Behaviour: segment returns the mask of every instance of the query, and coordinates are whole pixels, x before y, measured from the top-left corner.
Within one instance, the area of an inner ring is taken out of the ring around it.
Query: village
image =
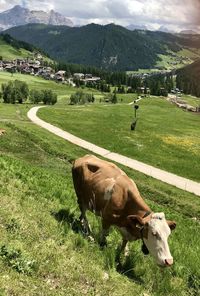
[[[69,77],[69,75],[66,75],[66,71],[64,70],[60,70],[56,72],[51,66],[50,66],[46,64],[49,64],[44,62],[43,57],[40,53],[35,53],[33,57],[30,57],[12,60],[13,61],[4,60],[0,60],[0,71],[6,71],[11,73],[12,76],[15,73],[27,74],[35,76],[39,76],[47,80],[51,80],[65,84],[71,85],[71,86],[75,87],[76,85],[75,81],[78,79],[79,80],[86,84],[89,82],[96,82],[101,80],[101,78],[99,77],[95,77],[91,74],[75,73]]]

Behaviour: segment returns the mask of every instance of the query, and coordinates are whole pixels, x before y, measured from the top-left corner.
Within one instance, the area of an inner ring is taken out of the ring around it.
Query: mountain
[[[131,24],[126,27],[127,29],[132,31],[135,30],[147,30],[147,26],[143,25],[137,25]]]
[[[192,30],[183,30],[179,32],[181,33],[179,34],[193,35],[199,34],[198,33]]]
[[[198,60],[191,64],[177,71],[177,86],[178,88],[183,90],[185,94],[190,94],[195,96],[200,97],[200,59],[198,59]]]
[[[15,27],[5,31],[16,39],[25,41],[42,49],[55,59],[62,62],[81,64],[85,64],[112,70],[131,70],[155,68],[158,63],[167,56],[172,64],[176,62],[176,59],[183,60],[182,48],[186,48],[189,53],[189,48],[192,48],[192,55],[200,46],[200,36],[194,35],[190,36],[186,35],[176,35],[168,33],[137,30],[131,31],[123,27],[111,24],[105,26],[94,24],[90,24],[86,26],[80,27],[53,26],[49,25],[30,24],[23,26]],[[187,57],[186,62],[191,63],[191,59]],[[165,68],[164,63],[163,61],[162,67]]]
[[[53,10],[49,12],[39,11],[30,11],[30,10],[19,5],[15,5],[12,9],[0,13],[0,28],[5,29],[3,30],[13,27],[30,23],[41,23],[45,24],[58,25],[73,26],[73,23],[67,18],[58,13]]]
[[[162,26],[159,27],[158,30],[159,31],[167,33],[175,33],[172,31],[167,27],[162,25]]]

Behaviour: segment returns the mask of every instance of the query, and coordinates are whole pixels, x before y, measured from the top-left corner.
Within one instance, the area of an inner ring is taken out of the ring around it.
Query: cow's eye
[[[155,238],[156,236],[156,239],[159,239],[157,240],[161,239],[160,235],[156,232],[152,232],[152,234]]]

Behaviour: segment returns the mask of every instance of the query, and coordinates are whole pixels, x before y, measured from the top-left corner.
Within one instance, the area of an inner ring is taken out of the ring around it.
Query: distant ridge
[[[19,5],[15,6],[9,10],[0,13],[0,31],[3,30],[13,27],[30,23],[39,23],[53,25],[63,25],[72,27],[73,25],[72,21],[70,20],[64,16],[52,10],[48,12],[40,11],[36,11],[34,10],[32,11]]]
[[[193,35],[199,34],[198,33],[192,30],[184,30],[180,31],[180,34],[184,34]]]
[[[6,32],[15,38],[32,44],[48,53],[49,56],[60,62],[69,63],[89,65],[110,70],[119,71],[129,71],[141,69],[154,69],[158,63],[161,63],[160,70],[168,70],[166,64],[161,62],[164,55],[169,59],[174,59],[170,69],[176,68],[177,60],[180,62],[185,59],[179,53],[183,49],[187,49],[186,53],[193,55],[197,52],[195,58],[200,56],[198,52],[200,48],[200,35],[192,35],[174,34],[156,31],[138,30],[131,31],[121,26],[113,24],[104,25],[91,24],[80,27],[72,27],[35,24],[27,24],[29,25],[14,27],[6,31]],[[190,64],[193,59],[186,57],[185,62]]]

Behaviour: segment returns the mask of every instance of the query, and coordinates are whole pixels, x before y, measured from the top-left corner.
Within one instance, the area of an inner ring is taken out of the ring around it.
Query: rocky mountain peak
[[[5,29],[3,30],[13,27],[30,23],[40,23],[52,25],[64,25],[72,27],[73,25],[72,21],[59,13],[58,13],[53,10],[49,11],[49,12],[33,10],[32,11],[19,5],[17,5],[12,8],[8,10],[1,13],[0,14],[0,28]]]

